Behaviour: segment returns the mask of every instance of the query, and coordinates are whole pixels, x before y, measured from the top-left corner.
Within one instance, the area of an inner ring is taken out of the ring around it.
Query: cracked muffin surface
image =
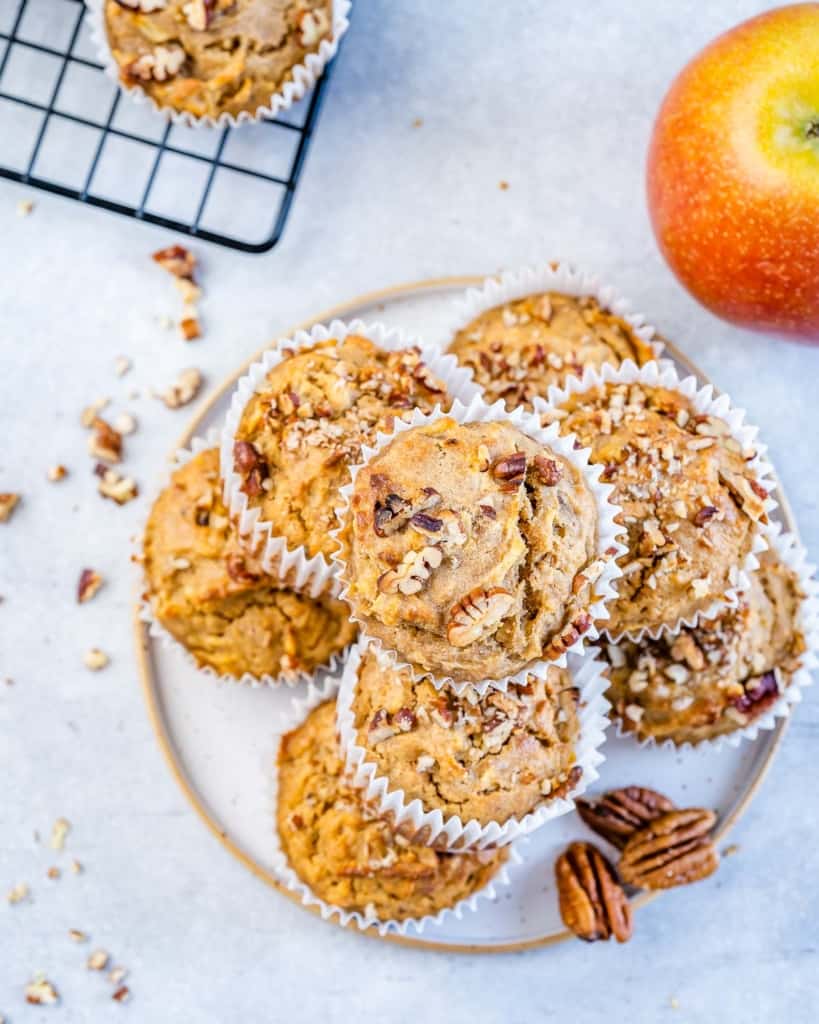
[[[510,684],[506,692],[491,690],[479,698],[473,689],[457,697],[452,690],[437,690],[429,680],[414,682],[410,672],[397,668],[370,648],[362,657],[352,704],[357,743],[365,750],[365,760],[375,764],[378,775],[387,779],[390,789],[403,789],[405,802],[420,799],[425,811],[440,810],[447,816],[458,815],[463,823],[474,818],[483,826],[493,821],[502,824],[513,816],[520,819],[554,798],[567,795],[578,783],[582,771],[575,764],[579,733],[578,692],[568,671],[551,665],[545,679],[530,675],[525,685]]]
[[[597,509],[594,497],[575,465],[506,422],[460,424],[448,416],[400,433],[358,470],[342,535],[348,602],[371,634],[420,670],[450,675],[458,681],[474,681],[514,674],[536,659],[557,657],[591,627],[594,584],[605,565],[597,556]]]
[[[332,35],[332,0],[106,0],[104,13],[108,40],[124,86],[138,85],[160,105],[201,117],[254,112],[269,102],[293,76],[291,71]]]
[[[282,738],[278,760],[277,828],[284,854],[299,878],[321,899],[335,906],[380,918],[400,920],[423,917],[451,907],[486,886],[507,858],[506,850],[449,853],[414,843],[393,831],[389,822],[363,803],[362,792],[344,782],[344,766],[337,747],[334,702],[328,701],[311,711],[303,723]]]
[[[797,575],[770,550],[761,556],[759,569],[750,576],[750,587],[742,593],[738,605],[693,628],[684,628],[679,634],[636,644],[626,641],[601,646],[609,666],[610,687],[607,695],[624,727],[642,739],[671,740],[675,743],[695,743],[746,727],[775,703],[788,686],[807,646],[798,624],[799,607],[804,598]]]
[[[215,447],[197,454],[172,474],[170,483],[155,500],[147,523],[142,547],[148,598],[157,620],[190,651],[200,665],[210,667],[219,673],[239,677],[246,673],[257,676],[318,668],[353,641],[356,632],[344,603],[325,595],[315,599],[288,588],[285,583],[264,573],[258,563],[243,551],[221,500],[218,451]]]
[[[448,349],[461,364],[472,369],[475,380],[483,389],[488,403],[502,398],[510,412],[519,405],[531,410],[534,396],[546,398],[549,385],[561,385],[569,374],[581,375],[587,366],[598,368],[605,363],[619,364],[628,358],[641,365],[655,357],[651,345],[643,340],[626,320],[603,308],[594,296],[576,297],[557,292],[544,292],[513,300],[485,311],[456,333]]]
[[[262,519],[271,523],[275,535],[284,537],[292,548],[304,544],[309,555],[332,555],[336,546],[329,532],[337,526],[335,511],[341,501],[339,488],[349,482],[349,465],[359,460],[362,446],[374,442],[377,432],[391,430],[396,419],[408,418],[415,407],[425,412],[449,401],[445,385],[430,372],[416,347],[392,351],[383,350],[364,337],[351,335],[341,341],[327,340],[289,354],[269,372],[263,387],[252,396],[241,416],[233,451],[234,465],[251,508],[258,508]]]
[[[675,628],[680,619],[693,616],[724,596],[753,546],[761,524],[767,522],[765,503],[767,493],[748,464],[755,453],[742,450],[723,419],[697,413],[688,398],[677,391],[645,384],[609,384],[571,395],[553,414],[544,414],[544,420],[559,417],[563,434],[574,432],[582,445],[592,447],[591,461],[604,467],[601,479],[614,485],[613,503],[622,509],[620,520],[627,530],[629,550],[618,559],[624,574],[615,581],[618,597],[608,605],[610,616],[605,628],[611,636],[640,629]]]

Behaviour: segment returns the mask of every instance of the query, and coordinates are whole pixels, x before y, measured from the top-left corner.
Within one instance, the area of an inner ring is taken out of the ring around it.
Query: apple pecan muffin
[[[580,376],[588,365],[598,368],[605,363],[619,364],[629,358],[640,366],[656,357],[651,345],[641,339],[629,322],[605,309],[593,296],[576,297],[556,292],[545,292],[513,300],[485,311],[456,333],[448,349],[461,364],[472,369],[475,381],[483,388],[487,402],[503,400],[510,411],[519,406],[531,409],[534,396],[546,397],[550,385],[561,385],[569,374]]]
[[[798,576],[772,550],[761,555],[760,568],[750,576],[750,587],[740,595],[738,607],[726,609],[716,617],[657,640],[600,645],[609,664],[609,699],[624,728],[641,739],[672,740],[675,744],[696,743],[744,728],[769,709],[788,687],[806,649],[806,640],[798,625],[798,610],[804,597]]]
[[[362,446],[374,442],[378,431],[392,431],[395,420],[409,417],[415,408],[430,412],[436,405],[449,403],[445,385],[429,371],[417,346],[388,352],[361,335],[348,335],[343,341],[329,340],[290,352],[269,371],[263,387],[254,394],[243,410],[233,445],[233,465],[250,508],[258,509],[262,520],[272,524],[274,534],[285,538],[290,547],[305,546],[309,556],[331,555],[337,545],[329,534],[336,526],[335,510],[341,501],[339,488],[349,481],[349,465],[359,460]]]
[[[506,422],[459,423],[447,416],[397,434],[357,472],[343,534],[346,598],[371,635],[422,671],[471,682],[514,674],[536,659],[554,660],[591,627],[594,584],[606,565],[597,555],[597,506],[579,470],[567,460]]]
[[[420,799],[425,811],[441,810],[445,817],[458,816],[463,824],[473,819],[483,826],[522,818],[553,799],[567,795],[578,784],[583,770],[576,763],[576,747],[580,730],[577,690],[568,671],[551,665],[544,679],[530,674],[525,684],[510,684],[505,692],[492,689],[480,698],[471,686],[457,697],[451,689],[437,690],[429,679],[414,680],[410,671],[394,667],[389,659],[370,648],[361,658],[351,706],[356,744],[364,750],[364,760],[375,765],[377,777],[385,778],[391,790],[403,789],[405,803]]]
[[[143,544],[146,597],[158,622],[193,655],[199,665],[229,676],[273,676],[317,669],[353,641],[356,632],[344,603],[327,596],[313,598],[290,589],[284,582],[264,573],[256,561],[242,549],[221,500],[218,449],[204,450],[174,472],[170,483],[156,499],[147,522]]]
[[[488,884],[508,856],[504,850],[449,853],[413,843],[393,831],[389,822],[363,803],[362,792],[344,781],[344,766],[338,750],[335,729],[335,704],[329,700],[315,708],[301,725],[282,737],[278,760],[277,829],[283,853],[296,875],[316,896],[332,906],[382,920],[418,919],[454,906]]]
[[[159,105],[199,117],[246,112],[252,114],[271,100],[293,76],[293,68],[303,63],[306,55],[317,52],[322,41],[332,36],[332,0],[105,0],[104,17],[109,44],[124,86],[139,86]]]
[[[721,599],[736,581],[737,571],[751,552],[762,524],[767,523],[765,490],[751,465],[755,453],[741,448],[724,419],[697,412],[688,398],[677,390],[640,383],[610,383],[570,395],[557,409],[544,412],[544,421],[559,418],[563,434],[574,433],[582,445],[592,447],[591,461],[604,467],[601,479],[614,485],[612,501],[622,509],[621,520],[628,533],[628,552],[619,559],[623,574],[615,583],[618,599],[609,603],[608,635],[616,637],[624,632],[676,627],[680,619],[690,619]]]

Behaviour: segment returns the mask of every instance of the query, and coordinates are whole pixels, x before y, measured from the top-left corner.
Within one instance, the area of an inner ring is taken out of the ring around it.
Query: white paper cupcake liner
[[[167,630],[154,615],[150,601],[145,592],[145,581],[142,567],[143,561],[142,541],[144,536],[144,525],[135,541],[134,561],[139,567],[139,619],[148,625],[148,633],[154,639],[159,641],[166,650],[175,650],[183,656],[184,660],[201,674],[219,684],[232,686],[241,685],[255,687],[284,685],[291,687],[310,681],[317,675],[326,672],[337,672],[343,661],[348,649],[333,654],[327,663],[311,672],[300,670],[285,671],[275,676],[265,674],[256,676],[246,673],[241,676],[219,673],[210,666],[201,665],[190,651]],[[204,437],[197,437],[192,440],[189,447],[177,451],[170,460],[169,468],[161,477],[150,496],[147,515],[149,515],[156,498],[169,485],[172,474],[202,451],[218,447],[221,432],[216,428],[211,428]]]
[[[306,55],[304,61],[291,69],[293,77],[265,104],[260,106],[253,112],[243,111],[236,115],[222,113],[216,118],[205,116],[198,117],[190,113],[159,104],[138,85],[124,86],[119,77],[120,68],[113,57],[106,30],[104,13],[106,0],[84,0],[87,10],[87,18],[93,43],[106,72],[133,101],[148,106],[175,124],[201,128],[230,127],[274,117],[290,108],[303,97],[316,83],[326,66],[335,55],[342,37],[348,29],[351,0],[333,0],[332,37],[321,41],[318,51]]]
[[[588,610],[593,606],[595,620],[608,618],[606,604],[616,596],[614,581],[622,574],[616,559],[628,549],[616,539],[624,530],[615,520],[621,509],[610,502],[614,487],[599,480],[603,467],[589,464],[590,448],[574,448],[575,435],[560,435],[558,423],[544,428],[536,416],[519,408],[509,413],[501,400],[489,406],[477,395],[466,405],[457,399],[448,413],[438,410],[428,414],[415,410],[410,421],[397,423],[392,433],[379,433],[374,446],[363,448],[361,462],[351,468],[351,482],[341,489],[342,502],[337,511],[338,523],[343,524],[348,510],[356,476],[361,468],[379,451],[403,431],[431,423],[448,416],[460,423],[477,422],[509,422],[531,438],[548,447],[571,463],[578,470],[594,498],[598,514],[596,556],[605,560],[604,569],[593,587],[593,597]],[[403,660],[401,652],[391,651],[400,666],[409,669],[415,679],[432,678],[436,685],[462,686],[465,682],[478,688],[490,686],[503,690],[511,682],[521,683],[529,673],[542,674],[549,663],[565,668],[568,653],[581,655],[587,643],[600,635],[595,623],[557,658],[532,662],[516,673],[496,679],[467,681],[450,676],[431,673]],[[336,560],[343,599],[348,599],[347,565],[343,559],[339,525],[333,533],[337,543]],[[366,623],[358,617],[351,605],[351,619],[359,624],[361,635],[383,652],[391,650],[377,638],[368,633]]]
[[[499,891],[510,884],[509,868],[521,863],[520,854],[514,846],[510,848],[508,859],[486,886],[449,908],[443,909],[434,915],[397,921],[393,919],[383,920],[374,915],[346,910],[328,903],[316,896],[294,871],[281,847],[277,826],[278,752],[282,736],[302,723],[309,712],[327,700],[335,698],[339,681],[327,678],[317,684],[311,683],[305,693],[293,697],[288,708],[280,713],[276,726],[274,753],[269,772],[269,804],[273,823],[272,832],[273,849],[271,858],[273,870],[281,883],[299,897],[304,906],[317,908],[323,920],[335,920],[344,927],[352,923],[362,930],[372,929],[382,936],[389,933],[404,935],[413,932],[419,935],[429,928],[439,926],[451,916],[460,919],[468,912],[477,910],[481,901],[496,900]]]
[[[575,766],[583,770],[578,783],[568,796],[553,799],[521,818],[511,817],[502,823],[495,821],[482,825],[475,819],[464,821],[457,815],[447,816],[439,809],[427,810],[419,798],[407,801],[404,790],[391,787],[388,778],[379,774],[376,763],[366,760],[366,750],[357,744],[353,705],[360,661],[367,648],[367,641],[361,641],[350,652],[341,678],[337,708],[337,723],[341,748],[353,783],[364,791],[367,799],[376,803],[381,813],[392,815],[405,834],[422,834],[429,845],[449,849],[479,849],[505,845],[533,832],[548,822],[573,810],[576,800],[599,776],[598,766],[606,759],[601,749],[609,721],[610,704],[604,696],[608,684],[603,672],[604,665],[595,652],[590,650],[581,657],[573,655],[569,660],[568,669],[579,692],[579,710],[580,732],[577,744]]]
[[[687,398],[696,412],[719,418],[728,425],[731,436],[745,449],[753,449],[757,456],[747,464],[759,482],[770,494],[764,503],[769,524],[758,524],[750,551],[740,566],[736,567],[735,577],[720,599],[716,599],[706,608],[679,619],[674,624],[662,624],[656,627],[621,632],[615,636],[604,628],[604,635],[614,642],[627,638],[636,642],[647,637],[655,639],[667,633],[677,633],[683,626],[691,627],[704,619],[711,619],[726,607],[736,606],[739,592],[748,585],[748,575],[759,566],[758,555],[767,549],[772,526],[770,516],[778,504],[771,494],[777,485],[773,468],[765,456],[767,448],[757,440],[758,428],[745,423],[745,411],[732,405],[730,397],[724,393],[715,396],[713,384],[699,386],[694,375],[681,379],[675,367],[666,360],[648,363],[639,369],[632,360],[626,360],[619,368],[606,364],[599,370],[587,368],[581,378],[570,377],[561,388],[550,386],[547,400],[536,398],[533,403],[536,415],[548,414],[574,394],[581,393],[605,384],[628,384],[635,383],[677,391]]]
[[[805,639],[806,647],[800,666],[792,675],[790,681],[773,705],[764,713],[744,727],[723,735],[693,743],[675,744],[670,738],[659,742],[653,737],[641,739],[623,726],[622,719],[616,718],[616,736],[631,740],[641,747],[677,751],[696,752],[719,751],[727,746],[736,748],[745,740],[754,741],[761,731],[768,731],[776,727],[778,720],[789,716],[793,707],[802,701],[802,691],[813,683],[813,672],[819,665],[819,582],[816,577],[816,566],[808,562],[807,553],[794,533],[782,533],[780,523],[769,534],[771,547],[785,564],[798,576],[800,588],[805,595],[797,615],[797,624]]]
[[[233,446],[244,409],[255,393],[264,387],[268,373],[283,360],[283,349],[298,349],[331,339],[342,340],[353,333],[365,337],[384,350],[392,351],[417,346],[431,372],[446,384],[452,398],[467,401],[480,392],[470,371],[460,366],[455,358],[395,328],[388,328],[379,323],[367,324],[357,319],[350,323],[334,320],[329,325],[317,324],[308,331],[299,331],[292,338],[280,339],[253,365],[237,384],[224,424],[221,446],[221,471],[224,484],[224,501],[241,535],[251,549],[257,552],[266,571],[272,571],[271,567],[280,566],[280,575],[294,577],[299,588],[308,590],[313,596],[327,590],[337,593],[336,569],[332,562],[321,554],[310,557],[303,546],[291,547],[284,537],[274,535],[272,524],[262,519],[260,510],[249,506],[248,498],[241,489],[242,479],[234,470]]]
[[[640,340],[651,346],[657,360],[665,349],[654,328],[642,314],[634,312],[630,302],[619,294],[614,287],[602,283],[598,277],[567,263],[558,262],[553,264],[530,266],[510,270],[488,277],[478,288],[470,288],[454,302],[451,319],[444,341],[445,346],[450,344],[457,333],[481,315],[489,310],[528,296],[545,292],[556,292],[575,297],[593,296],[603,309],[626,321]]]

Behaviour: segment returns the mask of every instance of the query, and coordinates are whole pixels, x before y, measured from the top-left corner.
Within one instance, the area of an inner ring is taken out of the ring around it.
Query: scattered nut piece
[[[69,866],[72,873],[75,874],[80,874],[84,871],[82,864],[77,860],[75,859],[71,861]]]
[[[77,943],[85,943],[88,939],[87,934],[77,929],[69,929],[68,934],[71,940]]]
[[[98,487],[98,493],[105,498],[115,501],[118,505],[124,505],[138,496],[139,491],[136,483],[131,477],[124,477],[114,470],[99,463],[95,469],[95,473],[101,478]]]
[[[0,524],[9,521],[16,507],[20,501],[21,495],[11,492],[0,492]]]
[[[87,962],[87,968],[90,970],[100,971],[105,969],[109,961],[109,955],[104,949],[97,949],[89,955]]]
[[[84,663],[86,667],[93,671],[98,671],[104,669],[109,663],[109,657],[103,651],[98,648],[90,648],[84,656]]]
[[[52,880],[56,880],[61,877],[61,873],[59,868],[55,866],[50,866],[47,871],[47,877]]]
[[[64,817],[57,818],[52,827],[50,843],[52,849],[60,851],[64,848],[65,841],[71,829],[71,823]]]
[[[193,282],[197,264],[196,257],[187,249],[180,245],[174,245],[157,251],[153,254],[152,259],[175,277],[188,280]]]
[[[34,1005],[56,1005],[59,1001],[59,994],[54,985],[41,975],[37,975],[33,981],[29,982],[25,989],[25,998],[28,1003]]]
[[[501,180],[499,183],[499,190],[505,191],[509,189],[509,182],[505,180]]]
[[[182,5],[182,12],[191,28],[195,31],[205,31],[209,25],[214,4],[214,0],[190,0]]]
[[[330,28],[330,21],[325,11],[318,9],[302,13],[299,19],[299,29],[302,46],[309,47],[315,46],[323,38],[329,34]]]
[[[119,985],[127,975],[127,969],[121,966],[116,966],[109,971],[108,976],[108,980],[115,985]]]
[[[129,358],[123,355],[121,355],[116,358],[114,366],[115,366],[115,372],[118,377],[124,376],[131,368],[132,364]]]
[[[137,427],[137,422],[134,416],[126,412],[118,415],[114,422],[114,428],[120,435],[125,436],[134,433]]]
[[[156,46],[153,52],[145,53],[125,67],[124,71],[134,78],[145,81],[153,80],[163,82],[177,74],[185,62],[187,56],[185,50],[180,46],[174,44],[169,46]]]
[[[80,420],[82,426],[89,429],[93,427],[95,421],[98,417],[100,412],[109,404],[110,398],[100,398],[84,408],[81,413]]]
[[[112,995],[112,999],[120,1003],[128,1001],[130,997],[130,989],[126,986],[120,986]]]
[[[67,468],[61,464],[56,464],[47,470],[47,478],[49,482],[58,482],[66,478],[68,474]]]
[[[96,417],[92,423],[93,431],[88,440],[88,451],[93,457],[109,463],[120,463],[122,456],[122,436],[101,417]]]
[[[99,590],[103,584],[103,577],[93,569],[83,569],[80,575],[77,591],[77,597],[78,603],[85,603],[93,598]]]
[[[188,404],[196,397],[203,383],[203,379],[199,369],[189,368],[180,373],[175,383],[158,395],[168,408],[175,409]]]
[[[10,905],[14,905],[29,900],[30,892],[29,886],[25,883],[18,883],[7,893],[7,900]]]
[[[195,340],[201,337],[201,331],[199,322],[197,318],[191,316],[187,316],[179,322],[179,327],[182,338],[186,341],[190,341]]]
[[[29,199],[22,199],[17,202],[16,211],[18,216],[23,217],[30,215],[33,210],[35,205],[33,201]]]

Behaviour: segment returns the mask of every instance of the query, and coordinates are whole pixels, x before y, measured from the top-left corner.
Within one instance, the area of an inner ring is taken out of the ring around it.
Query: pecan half
[[[447,637],[450,644],[456,647],[465,647],[479,639],[483,634],[509,614],[515,603],[514,595],[503,588],[495,587],[490,589],[478,588],[469,593],[451,609],[447,629]]]
[[[554,486],[559,482],[562,477],[562,471],[561,467],[557,461],[540,454],[534,458],[534,465],[538,479],[547,486]]]
[[[710,810],[695,808],[667,812],[633,834],[624,847],[618,867],[623,882],[645,889],[664,889],[692,883],[710,876],[719,866],[719,854],[709,835],[716,822],[716,815]]]
[[[637,786],[630,786],[610,791],[596,799],[592,797],[578,798],[576,804],[580,817],[589,828],[621,850],[633,833],[662,814],[675,809],[675,805],[663,795],[651,789]]]
[[[515,490],[524,482],[526,470],[526,455],[522,452],[517,452],[502,456],[493,461],[490,468],[492,476],[504,484],[504,489]]]
[[[632,916],[631,907],[611,864],[597,848],[588,843],[574,842],[555,862],[555,873],[561,918],[566,926],[578,937],[586,941],[607,940],[613,935],[619,943],[628,942],[632,933]]]

